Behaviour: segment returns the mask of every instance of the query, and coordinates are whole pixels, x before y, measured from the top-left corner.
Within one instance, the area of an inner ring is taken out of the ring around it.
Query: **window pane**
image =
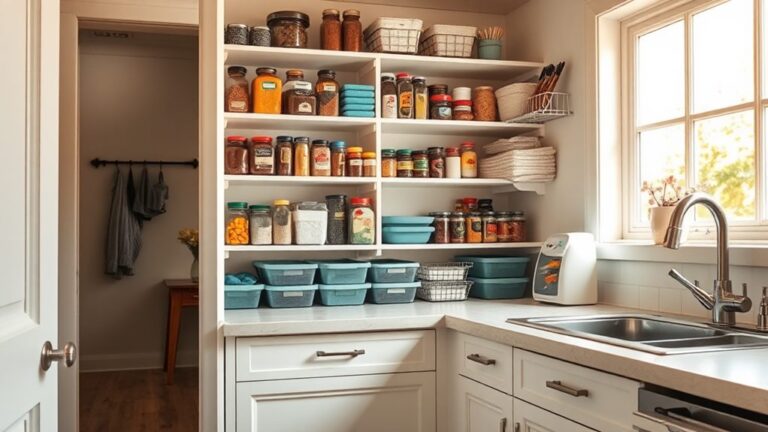
[[[679,184],[684,185],[685,167],[685,130],[683,124],[682,124],[641,132],[639,138],[640,182],[658,182],[662,179],[672,175],[677,178]],[[640,221],[648,222],[648,210],[650,205],[648,193],[641,193],[638,202],[638,206]]]
[[[753,64],[753,2],[748,0],[731,0],[722,4],[693,15],[693,70],[693,110],[697,113],[753,101]]]
[[[685,83],[684,75],[685,71],[684,40],[684,23],[682,20],[644,35],[638,39],[637,50],[637,84],[636,93],[637,97],[636,118],[637,124],[641,126],[659,121],[682,117],[684,113]]]
[[[755,197],[755,152],[753,111],[750,110],[694,122],[696,187],[714,196],[727,212],[729,219],[744,220],[755,219],[756,214]]]

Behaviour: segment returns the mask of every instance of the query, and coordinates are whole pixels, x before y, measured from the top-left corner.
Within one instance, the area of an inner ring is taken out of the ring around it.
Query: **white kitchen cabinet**
[[[452,432],[499,432],[512,431],[513,411],[513,397],[463,376],[458,376],[453,392],[452,419],[451,424]]]
[[[535,406],[521,400],[515,398],[514,403],[514,432],[591,432],[593,429],[588,428],[558,415]]]

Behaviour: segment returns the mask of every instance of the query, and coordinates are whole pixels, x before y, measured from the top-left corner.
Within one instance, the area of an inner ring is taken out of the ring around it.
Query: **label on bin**
[[[284,292],[283,295],[284,298],[299,297],[303,297],[304,293],[301,291],[298,291],[294,292]]]
[[[387,274],[396,274],[405,273],[407,269],[405,268],[390,268],[392,269],[387,269]]]
[[[301,276],[304,274],[304,270],[286,270],[282,272],[283,276]]]
[[[399,289],[387,289],[387,294],[405,294],[406,292],[406,290],[401,288]]]

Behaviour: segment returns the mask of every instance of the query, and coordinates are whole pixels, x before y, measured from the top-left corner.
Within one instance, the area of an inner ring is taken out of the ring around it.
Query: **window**
[[[684,187],[692,187],[714,195],[726,211],[735,237],[746,239],[768,239],[768,191],[762,179],[768,118],[768,44],[759,41],[759,35],[768,33],[768,19],[755,19],[768,4],[768,0],[681,1],[663,4],[666,9],[650,11],[625,23],[625,108],[626,141],[624,149],[624,238],[640,238],[648,236],[648,196],[640,191],[643,181],[654,181],[673,174]],[[694,214],[693,226],[699,238],[711,238],[712,219],[704,208]]]

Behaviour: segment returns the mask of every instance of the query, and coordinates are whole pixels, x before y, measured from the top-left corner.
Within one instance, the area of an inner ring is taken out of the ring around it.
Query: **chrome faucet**
[[[732,284],[729,278],[729,260],[728,225],[724,210],[710,195],[699,192],[695,192],[680,200],[672,213],[663,246],[672,249],[679,249],[683,229],[682,227],[684,217],[690,208],[698,204],[705,206],[710,212],[715,220],[717,235],[717,274],[714,284],[713,295],[693,284],[674,268],[669,271],[669,275],[691,291],[695,298],[707,309],[712,311],[712,324],[729,327],[735,325],[735,312],[748,312],[751,308],[752,303],[747,294],[747,283],[742,285],[743,292],[741,296],[734,294],[732,290]]]

